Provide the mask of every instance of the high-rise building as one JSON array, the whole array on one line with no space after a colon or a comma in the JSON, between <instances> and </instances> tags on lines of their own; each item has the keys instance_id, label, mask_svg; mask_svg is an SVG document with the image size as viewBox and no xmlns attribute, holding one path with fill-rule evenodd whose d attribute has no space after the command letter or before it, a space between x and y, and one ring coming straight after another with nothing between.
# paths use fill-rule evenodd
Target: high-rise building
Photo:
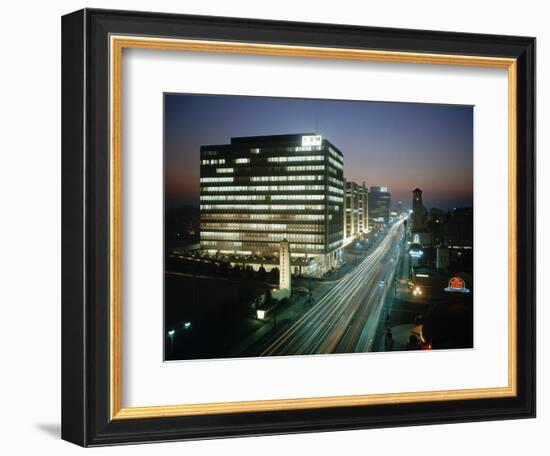
<instances>
[{"instance_id":1,"label":"high-rise building","mask_svg":"<svg viewBox=\"0 0 550 456\"><path fill-rule=\"evenodd\" d=\"M368 191L364 180L362 184L359 188L358 203L359 201L359 229L360 233L366 233L369 231L368 226Z\"/></svg>"},{"instance_id":2,"label":"high-rise building","mask_svg":"<svg viewBox=\"0 0 550 456\"><path fill-rule=\"evenodd\" d=\"M343 244L344 204L343 155L331 142L315 134L283 135L232 138L230 144L201 146L200 184L200 242L201 250L211 255L226 255L239 258L239 263L253 267L279 265L280 243L286 239L289 244L292 273L319 275L334 267L339 260L339 252Z\"/></svg>"},{"instance_id":3,"label":"high-rise building","mask_svg":"<svg viewBox=\"0 0 550 456\"><path fill-rule=\"evenodd\" d=\"M426 229L426 210L423 204L422 195L422 191L418 188L413 189L412 212L412 225L411 229L415 231L420 231Z\"/></svg>"},{"instance_id":4,"label":"high-rise building","mask_svg":"<svg viewBox=\"0 0 550 456\"><path fill-rule=\"evenodd\" d=\"M368 219L370 227L375 227L385 223L389 220L389 216L391 201L391 195L389 192L387 187L371 186L368 195Z\"/></svg>"},{"instance_id":5,"label":"high-rise building","mask_svg":"<svg viewBox=\"0 0 550 456\"><path fill-rule=\"evenodd\" d=\"M368 232L368 193L364 182L362 187L354 182L346 182L345 215L345 229L344 238L349 239L364 233Z\"/></svg>"}]
</instances>

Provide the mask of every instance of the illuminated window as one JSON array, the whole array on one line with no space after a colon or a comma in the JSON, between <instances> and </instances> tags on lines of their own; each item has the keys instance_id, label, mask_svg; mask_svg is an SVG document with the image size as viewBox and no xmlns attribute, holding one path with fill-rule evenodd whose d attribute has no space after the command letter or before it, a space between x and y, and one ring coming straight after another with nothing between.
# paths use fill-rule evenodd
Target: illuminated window
<instances>
[{"instance_id":1,"label":"illuminated window","mask_svg":"<svg viewBox=\"0 0 550 456\"><path fill-rule=\"evenodd\" d=\"M309 151L314 151L321 150L321 146L299 146L294 148L294 151L298 152Z\"/></svg>"},{"instance_id":2,"label":"illuminated window","mask_svg":"<svg viewBox=\"0 0 550 456\"><path fill-rule=\"evenodd\" d=\"M305 204L289 205L280 204L266 205L261 204L253 205L244 203L240 204L200 204L200 210L231 210L254 211L266 210L273 211L281 211L290 210L294 211L305 210L317 210L321 211L325 209L325 205L309 205Z\"/></svg>"},{"instance_id":3,"label":"illuminated window","mask_svg":"<svg viewBox=\"0 0 550 456\"><path fill-rule=\"evenodd\" d=\"M288 172L292 172L299 171L297 172L310 171L322 171L326 168L325 167L324 165L305 165L301 166L287 166L286 169Z\"/></svg>"},{"instance_id":4,"label":"illuminated window","mask_svg":"<svg viewBox=\"0 0 550 456\"><path fill-rule=\"evenodd\" d=\"M229 182L233 182L234 178L232 177L203 177L199 179L201 183L216 183Z\"/></svg>"},{"instance_id":5,"label":"illuminated window","mask_svg":"<svg viewBox=\"0 0 550 456\"><path fill-rule=\"evenodd\" d=\"M212 165L225 164L225 159L206 159L201 161L201 163L204 165Z\"/></svg>"},{"instance_id":6,"label":"illuminated window","mask_svg":"<svg viewBox=\"0 0 550 456\"><path fill-rule=\"evenodd\" d=\"M335 178L337 177L328 176L328 181L334 184L339 188L343 188L343 180L341 179Z\"/></svg>"},{"instance_id":7,"label":"illuminated window","mask_svg":"<svg viewBox=\"0 0 550 456\"><path fill-rule=\"evenodd\" d=\"M251 201L249 200L259 201L266 200L267 196L265 195L201 195L200 198L201 201Z\"/></svg>"},{"instance_id":8,"label":"illuminated window","mask_svg":"<svg viewBox=\"0 0 550 456\"><path fill-rule=\"evenodd\" d=\"M338 187L330 186L329 184L328 189L328 190L338 194L342 194L342 196L344 192L342 188Z\"/></svg>"},{"instance_id":9,"label":"illuminated window","mask_svg":"<svg viewBox=\"0 0 550 456\"><path fill-rule=\"evenodd\" d=\"M229 231L237 231L241 232L246 231L271 231L298 232L302 233L307 232L314 233L312 232L320 233L324 231L324 226L320 224L297 224L275 223L248 223L226 222L204 222L200 224L201 230L210 231L208 230Z\"/></svg>"},{"instance_id":10,"label":"illuminated window","mask_svg":"<svg viewBox=\"0 0 550 456\"><path fill-rule=\"evenodd\" d=\"M323 195L271 195L271 199L274 200L324 200L325 196Z\"/></svg>"},{"instance_id":11,"label":"illuminated window","mask_svg":"<svg viewBox=\"0 0 550 456\"><path fill-rule=\"evenodd\" d=\"M343 164L331 157L328 157L329 162L338 169L343 170Z\"/></svg>"},{"instance_id":12,"label":"illuminated window","mask_svg":"<svg viewBox=\"0 0 550 456\"><path fill-rule=\"evenodd\" d=\"M343 157L331 147L329 145L329 152L331 156L335 158L335 159L341 163L343 163Z\"/></svg>"},{"instance_id":13,"label":"illuminated window","mask_svg":"<svg viewBox=\"0 0 550 456\"><path fill-rule=\"evenodd\" d=\"M326 187L323 185L271 185L257 186L251 185L253 186L208 186L202 187L202 191L207 192L241 192L245 191L250 192L275 191L322 191Z\"/></svg>"},{"instance_id":14,"label":"illuminated window","mask_svg":"<svg viewBox=\"0 0 550 456\"><path fill-rule=\"evenodd\" d=\"M227 232L203 231L201 234L201 239L217 239L227 241L262 241L279 242L286 239L290 242L303 242L324 243L324 236L316 234L304 234L282 233L260 232Z\"/></svg>"},{"instance_id":15,"label":"illuminated window","mask_svg":"<svg viewBox=\"0 0 550 456\"><path fill-rule=\"evenodd\" d=\"M325 214L293 214L253 213L203 213L201 216L201 221L206 220L266 220L289 221L304 221L317 222L325 220ZM328 220L332 220L332 215L329 215ZM301 226L300 224L295 226Z\"/></svg>"},{"instance_id":16,"label":"illuminated window","mask_svg":"<svg viewBox=\"0 0 550 456\"><path fill-rule=\"evenodd\" d=\"M277 162L275 163L284 162L308 161L322 161L324 160L324 156L320 155L312 155L310 156L296 156L274 157L268 157L268 162Z\"/></svg>"},{"instance_id":17,"label":"illuminated window","mask_svg":"<svg viewBox=\"0 0 550 456\"><path fill-rule=\"evenodd\" d=\"M274 182L295 181L316 181L314 180L322 181L325 177L322 175L290 175L288 176L251 176L250 179L251 182Z\"/></svg>"}]
</instances>

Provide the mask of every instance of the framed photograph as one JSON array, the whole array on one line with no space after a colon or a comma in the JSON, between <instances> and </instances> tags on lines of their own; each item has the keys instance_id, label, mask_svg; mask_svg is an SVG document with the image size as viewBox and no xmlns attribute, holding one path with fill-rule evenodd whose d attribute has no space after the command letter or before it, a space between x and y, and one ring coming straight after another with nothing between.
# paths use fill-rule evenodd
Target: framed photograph
<instances>
[{"instance_id":1,"label":"framed photograph","mask_svg":"<svg viewBox=\"0 0 550 456\"><path fill-rule=\"evenodd\" d=\"M86 9L62 17L62 145L63 211L62 262L62 438L83 446L535 417L535 38Z\"/></svg>"}]
</instances>

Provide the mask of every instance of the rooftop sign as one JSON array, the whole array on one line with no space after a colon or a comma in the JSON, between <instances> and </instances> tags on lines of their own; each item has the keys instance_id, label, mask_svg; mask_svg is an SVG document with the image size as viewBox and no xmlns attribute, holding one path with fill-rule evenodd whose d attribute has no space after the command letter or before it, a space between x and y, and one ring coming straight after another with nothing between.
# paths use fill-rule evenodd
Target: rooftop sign
<instances>
[{"instance_id":1,"label":"rooftop sign","mask_svg":"<svg viewBox=\"0 0 550 456\"><path fill-rule=\"evenodd\" d=\"M310 136L302 136L302 146L318 146L322 145L322 136L320 135L312 135Z\"/></svg>"}]
</instances>

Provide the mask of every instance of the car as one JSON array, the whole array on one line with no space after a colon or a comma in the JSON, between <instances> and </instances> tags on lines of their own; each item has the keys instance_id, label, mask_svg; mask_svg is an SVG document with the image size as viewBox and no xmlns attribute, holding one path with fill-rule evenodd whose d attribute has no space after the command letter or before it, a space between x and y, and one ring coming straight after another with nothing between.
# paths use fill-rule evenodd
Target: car
<instances>
[{"instance_id":1,"label":"car","mask_svg":"<svg viewBox=\"0 0 550 456\"><path fill-rule=\"evenodd\" d=\"M413 294L414 296L418 296L422 295L422 291L420 287L416 286L413 290Z\"/></svg>"},{"instance_id":2,"label":"car","mask_svg":"<svg viewBox=\"0 0 550 456\"><path fill-rule=\"evenodd\" d=\"M379 283L379 287L380 285L381 287L385 285L385 281L383 280L382 279Z\"/></svg>"}]
</instances>

